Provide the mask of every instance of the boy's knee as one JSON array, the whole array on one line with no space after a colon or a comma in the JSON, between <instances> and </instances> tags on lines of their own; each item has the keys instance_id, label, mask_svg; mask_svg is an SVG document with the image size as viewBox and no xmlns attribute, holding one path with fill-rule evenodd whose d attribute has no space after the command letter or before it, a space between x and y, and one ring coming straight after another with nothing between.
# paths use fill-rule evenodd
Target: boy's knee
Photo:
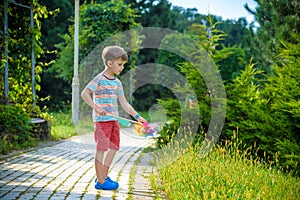
<instances>
[{"instance_id":1,"label":"boy's knee","mask_svg":"<svg viewBox=\"0 0 300 200\"><path fill-rule=\"evenodd\" d=\"M99 161L102 161L104 156L104 151L99 151L97 150L95 154L95 159Z\"/></svg>"}]
</instances>

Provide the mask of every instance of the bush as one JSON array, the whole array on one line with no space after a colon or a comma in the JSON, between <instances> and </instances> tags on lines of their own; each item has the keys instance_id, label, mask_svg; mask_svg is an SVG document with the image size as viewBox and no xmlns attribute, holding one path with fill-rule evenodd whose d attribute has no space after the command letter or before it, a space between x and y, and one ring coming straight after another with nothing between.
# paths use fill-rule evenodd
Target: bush
<instances>
[{"instance_id":1,"label":"bush","mask_svg":"<svg viewBox=\"0 0 300 200\"><path fill-rule=\"evenodd\" d=\"M240 133L239 137L247 144L251 145L255 142L261 149L261 157L265 151L273 161L279 152L277 159L278 159L281 167L292 171L295 175L300 176L300 128L299 124L300 120L300 100L299 102L300 93L299 89L300 85L300 70L299 66L300 62L299 58L300 54L300 36L296 36L298 43L294 44L284 43L285 49L281 50L278 56L281 60L281 64L273 66L274 74L269 76L263 81L257 77L263 75L263 71L258 71L253 64L249 64L233 82L227 85L227 98L228 102L226 122L226 126L222 135L228 138L237 127Z\"/></svg>"},{"instance_id":2,"label":"bush","mask_svg":"<svg viewBox=\"0 0 300 200\"><path fill-rule=\"evenodd\" d=\"M34 146L35 144L35 140L33 136L33 124L31 123L31 119L29 115L21 108L17 106L10 106L0 105L0 153L5 154L9 152L14 149L22 149Z\"/></svg>"},{"instance_id":3,"label":"bush","mask_svg":"<svg viewBox=\"0 0 300 200\"><path fill-rule=\"evenodd\" d=\"M164 124L160 132L159 131L160 136L157 141L157 147L161 148L168 144L178 133L184 134L192 129L195 134L194 143L200 142L204 136L205 124L203 123L205 119L202 116L200 112L199 107L201 107L201 104L191 108L188 105L180 106L180 102L175 99L170 99L164 100L158 100L159 104L160 105L165 108L168 119L168 122Z\"/></svg>"}]
</instances>

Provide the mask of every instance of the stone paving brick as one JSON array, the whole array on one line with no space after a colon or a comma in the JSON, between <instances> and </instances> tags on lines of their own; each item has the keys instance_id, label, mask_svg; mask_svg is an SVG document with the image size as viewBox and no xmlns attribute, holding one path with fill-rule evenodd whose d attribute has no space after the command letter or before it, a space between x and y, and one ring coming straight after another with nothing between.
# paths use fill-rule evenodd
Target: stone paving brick
<instances>
[{"instance_id":1,"label":"stone paving brick","mask_svg":"<svg viewBox=\"0 0 300 200\"><path fill-rule=\"evenodd\" d=\"M122 129L121 138L121 147L114 160L109 174L111 178L118 181L120 185L119 189L115 191L102 191L95 190L94 185L95 174L94 165L94 153L89 148L94 145L86 146L79 137L75 137L66 141L57 143L55 145L41 148L35 148L20 155L10 157L0 162L0 199L8 200L11 199L20 199L25 200L30 199L41 200L48 199L52 200L59 199L65 199L69 200L82 199L86 200L93 199L127 199L129 190L129 180L130 172L135 162L140 157L142 149L152 144L153 140L144 138L133 137L125 133L132 130ZM146 192L150 191L147 184ZM147 181L146 179L141 181Z\"/></svg>"},{"instance_id":2,"label":"stone paving brick","mask_svg":"<svg viewBox=\"0 0 300 200\"><path fill-rule=\"evenodd\" d=\"M143 155L140 161L137 166L134 180L133 187L133 199L136 200L150 200L154 198L156 196L155 195L151 189L151 186L149 181L149 177L150 175L153 171L154 170L152 165L148 162L152 159L151 158L150 154L147 154Z\"/></svg>"}]
</instances>

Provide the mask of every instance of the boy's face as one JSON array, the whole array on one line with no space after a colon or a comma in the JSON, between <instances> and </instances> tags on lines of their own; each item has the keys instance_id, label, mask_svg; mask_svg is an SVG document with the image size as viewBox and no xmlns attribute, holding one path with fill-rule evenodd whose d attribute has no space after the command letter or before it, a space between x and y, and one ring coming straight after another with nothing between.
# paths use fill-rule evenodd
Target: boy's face
<instances>
[{"instance_id":1,"label":"boy's face","mask_svg":"<svg viewBox=\"0 0 300 200\"><path fill-rule=\"evenodd\" d=\"M124 64L127 62L125 61L120 58L118 59L113 61L109 61L109 67L110 71L114 73L115 75L119 75L123 70L124 68Z\"/></svg>"}]
</instances>

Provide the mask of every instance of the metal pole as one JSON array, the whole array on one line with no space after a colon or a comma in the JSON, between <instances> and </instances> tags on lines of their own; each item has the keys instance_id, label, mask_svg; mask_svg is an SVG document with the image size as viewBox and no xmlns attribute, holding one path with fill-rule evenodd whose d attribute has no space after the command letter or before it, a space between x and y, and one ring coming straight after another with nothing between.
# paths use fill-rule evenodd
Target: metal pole
<instances>
[{"instance_id":1,"label":"metal pole","mask_svg":"<svg viewBox=\"0 0 300 200\"><path fill-rule=\"evenodd\" d=\"M9 104L8 95L9 88L8 81L8 10L7 12L8 6L8 0L4 0L4 50L5 64L4 79L5 95L4 94L6 104L8 105Z\"/></svg>"},{"instance_id":2,"label":"metal pole","mask_svg":"<svg viewBox=\"0 0 300 200\"><path fill-rule=\"evenodd\" d=\"M134 69L130 69L129 76L130 74L129 83L129 101L131 105L133 105L132 92L132 85L133 87L132 78L132 70ZM130 60L132 63L132 57L130 54Z\"/></svg>"},{"instance_id":3,"label":"metal pole","mask_svg":"<svg viewBox=\"0 0 300 200\"><path fill-rule=\"evenodd\" d=\"M78 43L79 23L79 0L75 0L75 21L74 40L74 76L72 82L72 122L75 124L77 124L79 120L79 89L78 70Z\"/></svg>"},{"instance_id":4,"label":"metal pole","mask_svg":"<svg viewBox=\"0 0 300 200\"><path fill-rule=\"evenodd\" d=\"M30 26L32 37L32 46L31 59L32 71L31 69L32 75L32 99L33 103L32 105L34 109L36 101L35 82L35 62L34 45L34 35L33 28L34 24L33 17L33 6L31 6L30 11Z\"/></svg>"}]
</instances>

